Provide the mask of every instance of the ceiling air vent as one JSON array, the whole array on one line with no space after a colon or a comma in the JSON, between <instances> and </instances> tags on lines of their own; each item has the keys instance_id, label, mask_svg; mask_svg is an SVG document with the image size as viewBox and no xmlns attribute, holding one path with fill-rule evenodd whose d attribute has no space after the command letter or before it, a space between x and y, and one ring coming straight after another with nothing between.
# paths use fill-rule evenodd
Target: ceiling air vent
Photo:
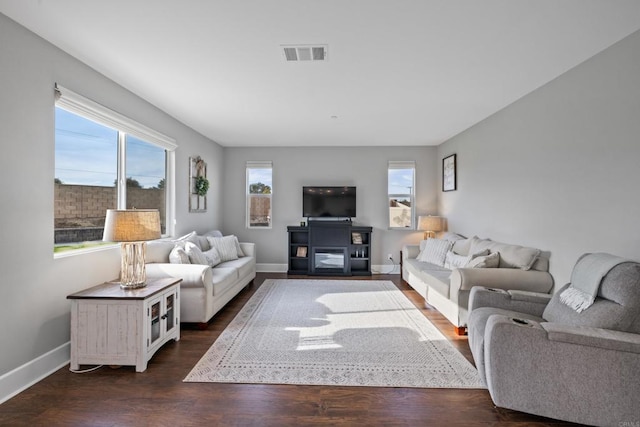
<instances>
[{"instance_id":1,"label":"ceiling air vent","mask_svg":"<svg viewBox=\"0 0 640 427\"><path fill-rule=\"evenodd\" d=\"M286 61L323 61L327 60L328 45L282 45L283 50Z\"/></svg>"}]
</instances>

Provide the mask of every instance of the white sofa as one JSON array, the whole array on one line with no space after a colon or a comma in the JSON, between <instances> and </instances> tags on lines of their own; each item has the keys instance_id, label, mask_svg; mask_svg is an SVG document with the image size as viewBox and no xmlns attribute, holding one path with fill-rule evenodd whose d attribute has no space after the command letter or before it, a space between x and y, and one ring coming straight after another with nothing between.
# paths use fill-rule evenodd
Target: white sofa
<instances>
[{"instance_id":1,"label":"white sofa","mask_svg":"<svg viewBox=\"0 0 640 427\"><path fill-rule=\"evenodd\" d=\"M402 250L402 278L455 326L458 334L464 334L467 325L469 293L473 286L483 286L492 288L549 293L553 287L553 279L549 272L549 256L537 249L502 243L476 237L466 239L452 233L446 233L443 240L451 240L451 253L463 256L468 256L479 253L494 254L493 259L498 258L498 266L490 268L474 268L464 267L447 268L443 265L422 261L417 258L428 241L424 241L419 245L405 245Z\"/></svg>"},{"instance_id":2,"label":"white sofa","mask_svg":"<svg viewBox=\"0 0 640 427\"><path fill-rule=\"evenodd\" d=\"M179 239L174 240L162 240L152 241L147 244L146 261L146 273L148 278L167 277L173 277L182 278L181 287L181 322L190 323L199 323L201 327L206 327L208 321L248 284L252 282L256 274L256 264L255 243L240 242L239 244L244 256L228 261L223 262L213 267L202 264L186 264L170 263L169 256ZM194 232L182 237L197 243L200 249L207 250L206 235L215 236L222 235L216 231L212 231L193 239Z\"/></svg>"}]
</instances>

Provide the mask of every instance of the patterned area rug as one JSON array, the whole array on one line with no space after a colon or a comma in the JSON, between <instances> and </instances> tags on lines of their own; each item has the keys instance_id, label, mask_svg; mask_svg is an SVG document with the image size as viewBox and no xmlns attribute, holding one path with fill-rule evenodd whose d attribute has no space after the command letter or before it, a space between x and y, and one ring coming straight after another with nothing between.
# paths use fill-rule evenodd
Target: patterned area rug
<instances>
[{"instance_id":1,"label":"patterned area rug","mask_svg":"<svg viewBox=\"0 0 640 427\"><path fill-rule=\"evenodd\" d=\"M362 386L444 388L484 388L476 370L404 295L391 281L325 280L275 280L267 279L183 381L190 382L259 383L278 384Z\"/></svg>"}]
</instances>

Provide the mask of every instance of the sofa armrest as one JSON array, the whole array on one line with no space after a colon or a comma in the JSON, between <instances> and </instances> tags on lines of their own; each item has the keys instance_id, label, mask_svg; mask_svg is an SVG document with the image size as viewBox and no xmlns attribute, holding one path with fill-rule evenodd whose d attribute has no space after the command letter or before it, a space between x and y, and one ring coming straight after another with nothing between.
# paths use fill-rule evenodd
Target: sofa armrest
<instances>
[{"instance_id":1,"label":"sofa armrest","mask_svg":"<svg viewBox=\"0 0 640 427\"><path fill-rule=\"evenodd\" d=\"M420 251L420 249L419 245L404 245L402 248L402 259L403 261L407 259L416 259Z\"/></svg>"},{"instance_id":2,"label":"sofa armrest","mask_svg":"<svg viewBox=\"0 0 640 427\"><path fill-rule=\"evenodd\" d=\"M208 265L190 264L153 263L146 264L146 273L147 277L152 278L173 277L182 278L181 288L198 287L212 288L212 274L211 269ZM212 293L212 289L208 289Z\"/></svg>"},{"instance_id":3,"label":"sofa armrest","mask_svg":"<svg viewBox=\"0 0 640 427\"><path fill-rule=\"evenodd\" d=\"M455 295L460 291L469 291L474 286L484 286L490 288L494 288L508 290L518 290L545 293L550 292L553 286L553 278L548 272L507 268L458 268L452 270L450 281L450 291L451 295Z\"/></svg>"},{"instance_id":4,"label":"sofa armrest","mask_svg":"<svg viewBox=\"0 0 640 427\"><path fill-rule=\"evenodd\" d=\"M255 243L241 242L240 241L240 246L245 256L250 256L255 258L256 257L255 250Z\"/></svg>"},{"instance_id":5,"label":"sofa armrest","mask_svg":"<svg viewBox=\"0 0 640 427\"><path fill-rule=\"evenodd\" d=\"M474 286L470 291L468 312L470 312L476 308L489 307L520 312L536 316L540 318L552 296L550 294L522 291L510 291L479 286Z\"/></svg>"}]
</instances>

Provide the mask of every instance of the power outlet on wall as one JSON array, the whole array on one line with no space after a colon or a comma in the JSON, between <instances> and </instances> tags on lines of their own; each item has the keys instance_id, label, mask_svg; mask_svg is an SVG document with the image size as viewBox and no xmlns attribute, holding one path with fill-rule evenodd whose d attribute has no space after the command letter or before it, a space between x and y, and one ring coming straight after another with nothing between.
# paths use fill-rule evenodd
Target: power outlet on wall
<instances>
[{"instance_id":1,"label":"power outlet on wall","mask_svg":"<svg viewBox=\"0 0 640 427\"><path fill-rule=\"evenodd\" d=\"M393 257L391 253L389 253L387 257L387 259L393 261Z\"/></svg>"}]
</instances>

